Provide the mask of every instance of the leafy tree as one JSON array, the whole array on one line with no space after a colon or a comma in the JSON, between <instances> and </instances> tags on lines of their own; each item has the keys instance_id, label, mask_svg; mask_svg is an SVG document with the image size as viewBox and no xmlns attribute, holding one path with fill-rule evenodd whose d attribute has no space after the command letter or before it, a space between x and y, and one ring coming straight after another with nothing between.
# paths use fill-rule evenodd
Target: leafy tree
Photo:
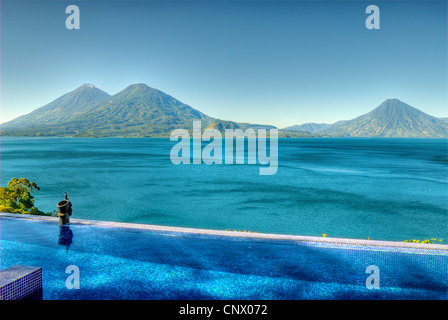
<instances>
[{"instance_id":1,"label":"leafy tree","mask_svg":"<svg viewBox=\"0 0 448 320\"><path fill-rule=\"evenodd\" d=\"M39 190L39 188L35 183L28 180L24 178L19 179L14 177L8 182L8 186L0 187L0 212L22 213L27 214L45 214L34 206L34 198L31 194L31 192Z\"/></svg>"}]
</instances>

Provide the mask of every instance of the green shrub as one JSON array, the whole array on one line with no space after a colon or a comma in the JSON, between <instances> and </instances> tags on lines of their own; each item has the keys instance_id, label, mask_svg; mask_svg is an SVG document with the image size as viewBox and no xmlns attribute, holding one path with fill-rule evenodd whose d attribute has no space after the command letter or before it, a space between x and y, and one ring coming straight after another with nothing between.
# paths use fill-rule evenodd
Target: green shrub
<instances>
[{"instance_id":1,"label":"green shrub","mask_svg":"<svg viewBox=\"0 0 448 320\"><path fill-rule=\"evenodd\" d=\"M419 240L413 239L415 240L406 240L402 242L419 243L431 244L437 242L443 242L443 239L438 239L430 238L432 239Z\"/></svg>"},{"instance_id":2,"label":"green shrub","mask_svg":"<svg viewBox=\"0 0 448 320\"><path fill-rule=\"evenodd\" d=\"M30 193L39 190L39 188L35 183L28 180L24 178L12 178L5 187L0 187L0 212L19 213L25 214L42 215L46 215L35 206L34 205L34 198Z\"/></svg>"}]
</instances>

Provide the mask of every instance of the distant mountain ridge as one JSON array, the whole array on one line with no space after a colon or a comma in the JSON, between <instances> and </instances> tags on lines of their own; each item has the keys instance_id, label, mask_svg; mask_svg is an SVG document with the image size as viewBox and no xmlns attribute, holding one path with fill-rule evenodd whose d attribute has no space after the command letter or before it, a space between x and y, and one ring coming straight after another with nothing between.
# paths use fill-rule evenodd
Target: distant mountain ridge
<instances>
[{"instance_id":1,"label":"distant mountain ridge","mask_svg":"<svg viewBox=\"0 0 448 320\"><path fill-rule=\"evenodd\" d=\"M199 120L205 123L211 122L213 118L208 116L161 91L150 87L144 84L133 84L83 113L78 115L72 119L71 123L66 125L74 126L79 133L78 135L115 136L159 136L168 135L175 128L183 128L187 129L191 128L193 120Z\"/></svg>"},{"instance_id":2,"label":"distant mountain ridge","mask_svg":"<svg viewBox=\"0 0 448 320\"><path fill-rule=\"evenodd\" d=\"M111 96L109 94L90 84L84 84L78 88L60 97L52 102L29 113L6 123L2 124L1 128L14 128L33 127L51 125L56 125L68 120L73 116L81 113L92 107L94 105L101 102Z\"/></svg>"},{"instance_id":3,"label":"distant mountain ridge","mask_svg":"<svg viewBox=\"0 0 448 320\"><path fill-rule=\"evenodd\" d=\"M274 126L235 122L213 118L183 103L162 91L150 87L145 84L140 83L131 85L112 96L90 84L86 84L27 114L0 125L1 136L60 136L83 137L168 137L172 130L179 128L188 129L191 133L193 121L201 120L203 129L215 128L224 133L225 129L274 129ZM388 99L372 111L351 120L339 121L333 124L313 123L292 126L279 130L279 137L414 137L425 138L429 137L448 138L448 120L433 117L397 99Z\"/></svg>"},{"instance_id":4,"label":"distant mountain ridge","mask_svg":"<svg viewBox=\"0 0 448 320\"><path fill-rule=\"evenodd\" d=\"M131 85L112 96L89 84L86 84L42 107L37 109L30 113L0 125L1 136L58 136L93 137L168 137L173 129L182 128L191 131L193 122L198 120L202 122L203 129L209 126L215 126L222 131L233 126L235 128L276 128L268 125L254 125L247 123L238 123L216 119L205 114L183 103L169 95L159 90L150 87L145 84L140 83Z\"/></svg>"},{"instance_id":5,"label":"distant mountain ridge","mask_svg":"<svg viewBox=\"0 0 448 320\"><path fill-rule=\"evenodd\" d=\"M319 123L304 123L306 124L299 125L295 125L281 129L284 131L293 131L291 132L299 131L313 133L319 133L319 132L329 128L330 126L331 128L331 124Z\"/></svg>"},{"instance_id":6,"label":"distant mountain ridge","mask_svg":"<svg viewBox=\"0 0 448 320\"><path fill-rule=\"evenodd\" d=\"M391 137L438 138L448 138L448 123L442 119L431 116L397 99L387 99L375 109L368 113L351 120L337 122L325 130L322 131L318 134L326 136L349 137Z\"/></svg>"}]
</instances>

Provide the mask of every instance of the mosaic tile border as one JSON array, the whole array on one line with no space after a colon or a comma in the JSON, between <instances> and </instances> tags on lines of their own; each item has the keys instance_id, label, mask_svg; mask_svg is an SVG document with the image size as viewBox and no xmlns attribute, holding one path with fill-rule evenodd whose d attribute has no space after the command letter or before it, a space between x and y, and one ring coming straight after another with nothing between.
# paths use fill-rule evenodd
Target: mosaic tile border
<instances>
[{"instance_id":1,"label":"mosaic tile border","mask_svg":"<svg viewBox=\"0 0 448 320\"><path fill-rule=\"evenodd\" d=\"M42 293L42 268L37 267L17 265L18 266L13 266L4 270L0 270L0 300L11 300L34 299L41 299Z\"/></svg>"}]
</instances>

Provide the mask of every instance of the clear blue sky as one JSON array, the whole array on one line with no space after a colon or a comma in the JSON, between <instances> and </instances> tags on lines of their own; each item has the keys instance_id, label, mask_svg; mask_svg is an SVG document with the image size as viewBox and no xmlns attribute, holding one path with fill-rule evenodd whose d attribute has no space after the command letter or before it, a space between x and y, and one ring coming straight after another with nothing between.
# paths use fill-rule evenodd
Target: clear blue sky
<instances>
[{"instance_id":1,"label":"clear blue sky","mask_svg":"<svg viewBox=\"0 0 448 320\"><path fill-rule=\"evenodd\" d=\"M1 123L29 112L86 83L93 84L112 95L134 83L146 83L213 117L228 120L275 125L281 127L308 122L330 123L355 117L371 110L387 98L397 98L434 116L448 117L447 96L447 3L443 1L428 2L382 1L309 2L301 1L274 2L262 1L197 1L193 2L143 1L122 2L116 1L89 2L85 1L15 2L1 1ZM65 26L65 7L70 4L77 4L81 13L80 30L68 30ZM380 7L380 30L367 30L365 8L372 3Z\"/></svg>"}]
</instances>

